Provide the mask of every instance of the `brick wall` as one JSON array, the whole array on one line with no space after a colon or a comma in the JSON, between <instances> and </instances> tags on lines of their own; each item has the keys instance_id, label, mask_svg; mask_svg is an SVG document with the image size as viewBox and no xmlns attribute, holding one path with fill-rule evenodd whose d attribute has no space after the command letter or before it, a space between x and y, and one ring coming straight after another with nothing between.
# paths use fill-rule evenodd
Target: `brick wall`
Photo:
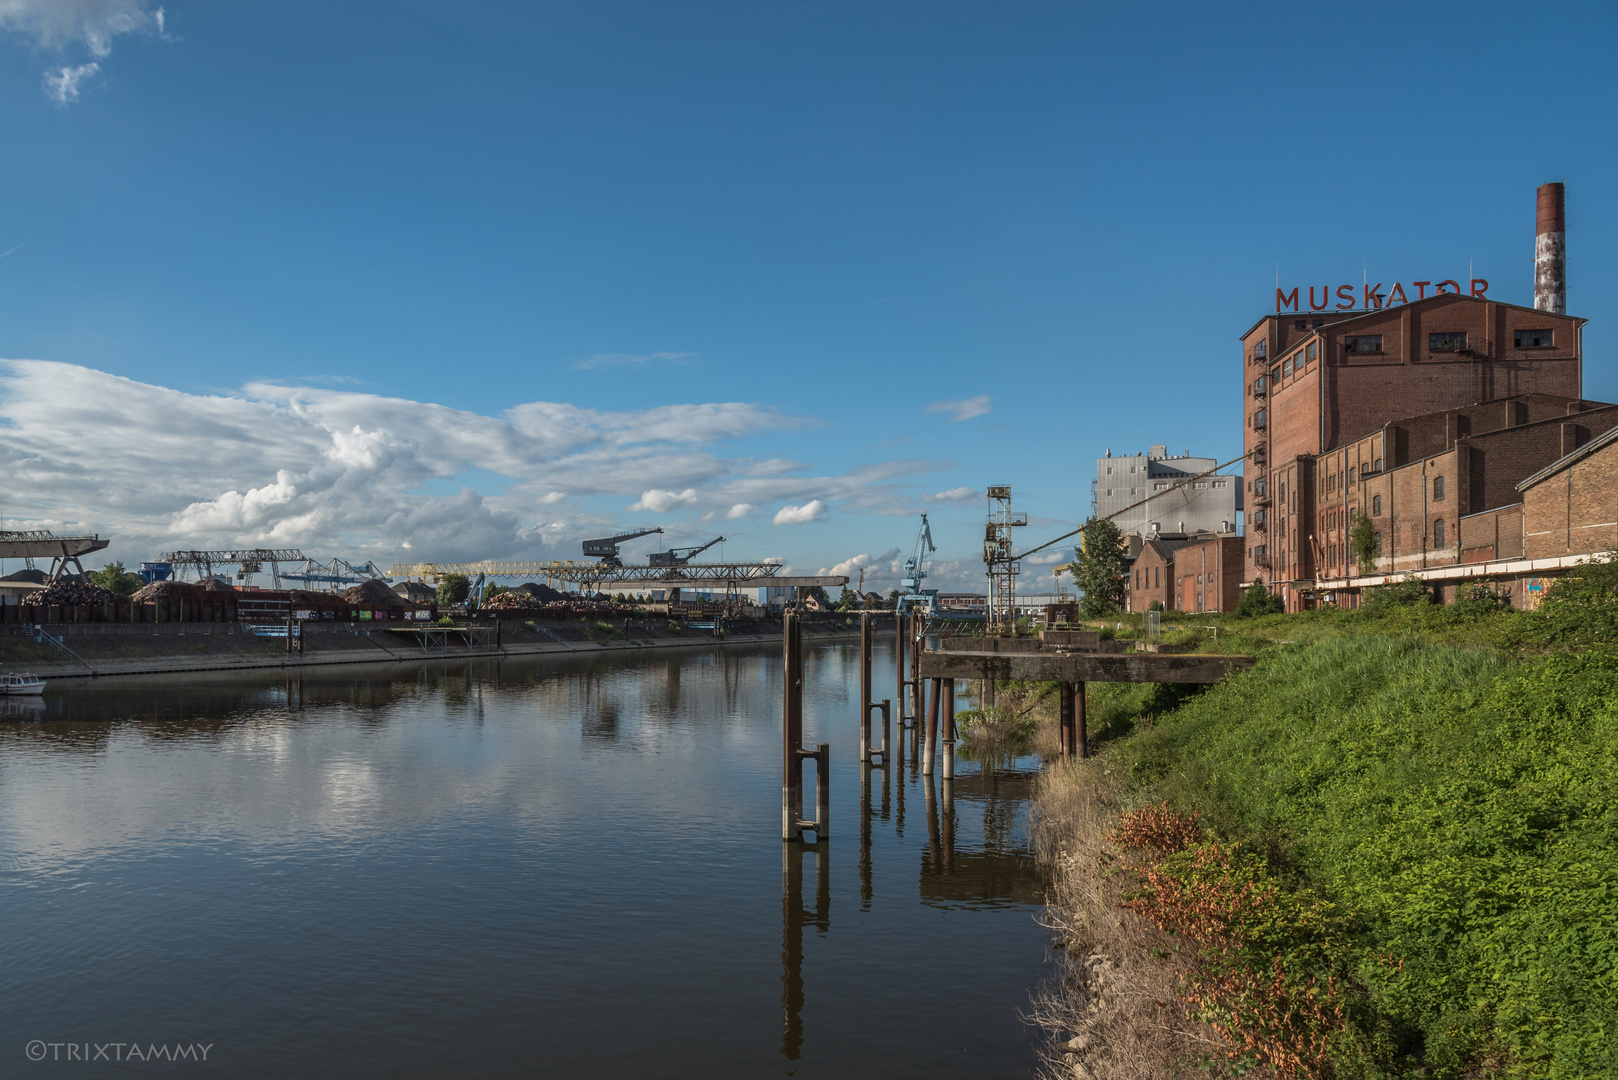
<instances>
[{"instance_id":1,"label":"brick wall","mask_svg":"<svg viewBox=\"0 0 1618 1080\"><path fill-rule=\"evenodd\" d=\"M1172 581L1173 558L1166 558L1153 544L1146 544L1135 561L1131 571L1128 611L1143 612L1149 610L1152 602L1157 601L1165 608L1171 608L1173 590Z\"/></svg>"},{"instance_id":2,"label":"brick wall","mask_svg":"<svg viewBox=\"0 0 1618 1080\"><path fill-rule=\"evenodd\" d=\"M1519 502L1510 505L1488 510L1462 517L1460 521L1462 562L1486 562L1519 559L1524 558L1523 533L1523 504Z\"/></svg>"},{"instance_id":3,"label":"brick wall","mask_svg":"<svg viewBox=\"0 0 1618 1080\"><path fill-rule=\"evenodd\" d=\"M1524 546L1526 558L1535 559L1602 552L1618 548L1618 442L1611 442L1523 491Z\"/></svg>"}]
</instances>

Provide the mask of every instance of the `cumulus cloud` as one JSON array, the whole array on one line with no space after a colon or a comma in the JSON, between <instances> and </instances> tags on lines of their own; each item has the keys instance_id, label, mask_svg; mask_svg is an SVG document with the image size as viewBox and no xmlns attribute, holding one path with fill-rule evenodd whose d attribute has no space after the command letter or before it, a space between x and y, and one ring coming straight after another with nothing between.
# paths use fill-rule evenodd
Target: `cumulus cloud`
<instances>
[{"instance_id":1,"label":"cumulus cloud","mask_svg":"<svg viewBox=\"0 0 1618 1080\"><path fill-rule=\"evenodd\" d=\"M924 411L930 413L948 413L950 422L959 422L988 414L991 410L991 398L987 395L979 395L963 400L950 400L934 402L925 407Z\"/></svg>"},{"instance_id":2,"label":"cumulus cloud","mask_svg":"<svg viewBox=\"0 0 1618 1080\"><path fill-rule=\"evenodd\" d=\"M30 37L38 46L59 53L82 47L93 59L80 64L63 64L45 75L47 93L61 104L77 101L82 83L102 70L100 62L110 55L115 37L132 33L150 33L165 38L165 14L162 7L150 11L142 0L0 0L0 29Z\"/></svg>"},{"instance_id":3,"label":"cumulus cloud","mask_svg":"<svg viewBox=\"0 0 1618 1080\"><path fill-rule=\"evenodd\" d=\"M936 503L963 503L974 500L980 496L981 492L977 489L964 486L960 486L945 491L923 496L924 501Z\"/></svg>"},{"instance_id":4,"label":"cumulus cloud","mask_svg":"<svg viewBox=\"0 0 1618 1080\"><path fill-rule=\"evenodd\" d=\"M772 525L788 525L812 522L824 518L828 512L826 504L817 498L801 506L788 505L781 508L774 516Z\"/></svg>"},{"instance_id":5,"label":"cumulus cloud","mask_svg":"<svg viewBox=\"0 0 1618 1080\"><path fill-rule=\"evenodd\" d=\"M745 503L736 503L729 508L725 515L726 519L731 520L741 519L746 517L752 512L754 508L751 504Z\"/></svg>"},{"instance_id":6,"label":"cumulus cloud","mask_svg":"<svg viewBox=\"0 0 1618 1080\"><path fill-rule=\"evenodd\" d=\"M728 438L801 425L799 419L740 403L673 405L636 412L600 412L562 403L530 402L493 416L347 390L253 384L236 393L197 396L73 365L40 361L0 361L0 475L7 476L7 516L48 528L91 528L116 534L120 548L109 557L141 558L166 548L273 544L385 557L408 541L422 558L536 557L540 548L617 526L609 515L583 516L546 510L574 496L641 494L640 500L719 510L737 504L741 486L779 503L808 483L844 491L857 478L750 477L751 459L721 457L713 445ZM423 494L423 485L480 469L512 480L500 496Z\"/></svg>"},{"instance_id":7,"label":"cumulus cloud","mask_svg":"<svg viewBox=\"0 0 1618 1080\"><path fill-rule=\"evenodd\" d=\"M829 567L823 567L817 572L821 575L844 576L857 579L859 570L866 569L866 585L868 590L876 583L890 579L897 580L897 575L893 569L900 554L900 548L894 547L880 555L874 557L867 553L858 554Z\"/></svg>"},{"instance_id":8,"label":"cumulus cloud","mask_svg":"<svg viewBox=\"0 0 1618 1080\"><path fill-rule=\"evenodd\" d=\"M691 487L682 492L650 490L644 492L641 498L627 507L630 512L646 511L656 513L665 513L698 501L697 492Z\"/></svg>"}]
</instances>

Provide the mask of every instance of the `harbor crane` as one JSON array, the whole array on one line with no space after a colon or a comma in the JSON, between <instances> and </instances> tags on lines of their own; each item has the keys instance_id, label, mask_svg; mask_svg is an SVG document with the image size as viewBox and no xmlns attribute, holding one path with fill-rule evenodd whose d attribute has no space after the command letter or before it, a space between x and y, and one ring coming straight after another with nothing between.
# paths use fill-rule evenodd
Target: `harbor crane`
<instances>
[{"instance_id":1,"label":"harbor crane","mask_svg":"<svg viewBox=\"0 0 1618 1080\"><path fill-rule=\"evenodd\" d=\"M931 536L929 520L924 512L921 516L921 523L913 554L904 564L905 576L900 581L900 594L896 602L896 611L902 613L908 610L919 610L929 616L936 614L937 604L937 589L922 589L922 582L928 577L924 565L927 554L937 552Z\"/></svg>"},{"instance_id":2,"label":"harbor crane","mask_svg":"<svg viewBox=\"0 0 1618 1080\"><path fill-rule=\"evenodd\" d=\"M647 535L663 533L661 526L605 538L583 540L583 555L587 558L598 558L600 566L617 568L623 565L619 556L618 544Z\"/></svg>"},{"instance_id":3,"label":"harbor crane","mask_svg":"<svg viewBox=\"0 0 1618 1080\"><path fill-rule=\"evenodd\" d=\"M700 546L673 548L666 551L651 553L648 558L648 564L653 567L673 567L685 565L698 554L726 540L725 536L719 536Z\"/></svg>"}]
</instances>

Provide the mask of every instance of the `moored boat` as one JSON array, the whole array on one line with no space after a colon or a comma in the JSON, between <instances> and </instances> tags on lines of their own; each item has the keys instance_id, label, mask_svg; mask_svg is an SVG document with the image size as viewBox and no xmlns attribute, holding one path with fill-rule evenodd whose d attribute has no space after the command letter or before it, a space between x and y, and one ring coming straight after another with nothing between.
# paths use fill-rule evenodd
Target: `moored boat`
<instances>
[{"instance_id":1,"label":"moored boat","mask_svg":"<svg viewBox=\"0 0 1618 1080\"><path fill-rule=\"evenodd\" d=\"M21 673L0 673L0 696L30 696L42 694L45 684L43 679L33 674L25 672Z\"/></svg>"}]
</instances>

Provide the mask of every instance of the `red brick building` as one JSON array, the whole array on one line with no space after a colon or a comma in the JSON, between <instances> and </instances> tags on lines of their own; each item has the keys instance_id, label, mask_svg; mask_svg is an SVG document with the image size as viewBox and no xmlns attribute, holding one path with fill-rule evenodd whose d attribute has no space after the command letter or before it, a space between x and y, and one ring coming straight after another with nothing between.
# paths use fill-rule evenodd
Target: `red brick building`
<instances>
[{"instance_id":1,"label":"red brick building","mask_svg":"<svg viewBox=\"0 0 1618 1080\"><path fill-rule=\"evenodd\" d=\"M1140 612L1149 611L1155 601L1162 609L1192 612L1233 610L1240 598L1243 568L1244 543L1241 537L1218 533L1173 540L1150 539L1145 541L1130 570L1126 610Z\"/></svg>"},{"instance_id":2,"label":"red brick building","mask_svg":"<svg viewBox=\"0 0 1618 1080\"><path fill-rule=\"evenodd\" d=\"M1493 549L1496 541L1475 542L1494 528L1475 516L1520 502L1518 483L1618 425L1618 406L1548 395L1530 394L1396 420L1365 437L1313 458L1311 484L1316 494L1312 547L1319 581L1352 577L1358 570L1350 545L1350 530L1358 516L1370 517L1376 546L1375 567L1377 573L1397 573L1466 561L1465 544Z\"/></svg>"},{"instance_id":3,"label":"red brick building","mask_svg":"<svg viewBox=\"0 0 1618 1080\"><path fill-rule=\"evenodd\" d=\"M1357 604L1363 589L1396 582L1411 574L1427 582L1446 599L1453 599L1458 589L1485 582L1520 608L1533 608L1551 580L1594 555L1618 548L1618 426L1611 427L1514 485L1518 502L1459 516L1459 558L1394 571L1386 556L1375 574L1319 581L1321 597L1348 607ZM1402 469L1414 474L1419 462ZM1611 416L1614 406L1599 411Z\"/></svg>"},{"instance_id":4,"label":"red brick building","mask_svg":"<svg viewBox=\"0 0 1618 1080\"><path fill-rule=\"evenodd\" d=\"M1318 491L1315 458L1366 439L1401 417L1439 413L1510 397L1532 401L1537 395L1579 400L1582 382L1582 318L1447 292L1395 306L1349 311L1281 312L1266 316L1243 335L1245 491L1248 516L1243 578L1268 581L1293 611L1305 605L1319 570L1323 542L1319 527L1323 499L1338 492Z\"/></svg>"}]
</instances>

